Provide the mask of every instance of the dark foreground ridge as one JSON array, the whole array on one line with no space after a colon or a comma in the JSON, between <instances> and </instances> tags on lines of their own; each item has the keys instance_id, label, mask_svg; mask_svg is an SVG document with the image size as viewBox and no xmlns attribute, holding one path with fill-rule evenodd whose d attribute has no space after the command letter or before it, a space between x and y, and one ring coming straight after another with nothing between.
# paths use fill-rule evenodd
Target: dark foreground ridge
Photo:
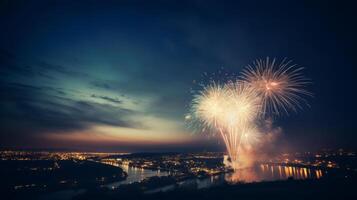
<instances>
[{"instance_id":1,"label":"dark foreground ridge","mask_svg":"<svg viewBox=\"0 0 357 200\"><path fill-rule=\"evenodd\" d=\"M229 185L227 184L212 188L199 190L183 189L179 189L174 191L151 194L145 194L140 192L140 188L131 187L124 190L113 191L107 190L92 190L75 198L77 200L87 200L102 199L106 200L123 199L137 199L156 200L160 199L181 200L216 199L214 200L227 199L286 199L335 199L357 199L357 193L356 189L357 183L356 177L352 178L348 178L311 180L292 180L269 182L252 183L246 184Z\"/></svg>"}]
</instances>

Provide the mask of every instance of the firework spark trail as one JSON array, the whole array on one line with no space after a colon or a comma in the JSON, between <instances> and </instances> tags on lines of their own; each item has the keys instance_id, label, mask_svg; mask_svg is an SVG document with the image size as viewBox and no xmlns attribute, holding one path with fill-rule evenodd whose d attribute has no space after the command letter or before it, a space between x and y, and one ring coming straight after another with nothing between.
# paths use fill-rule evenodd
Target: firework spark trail
<instances>
[{"instance_id":1,"label":"firework spark trail","mask_svg":"<svg viewBox=\"0 0 357 200\"><path fill-rule=\"evenodd\" d=\"M282 60L280 64L276 64L276 59L270 60L268 56L265 60L260 59L253 62L253 67L249 64L242 73L241 78L258 91L262 98L262 115L273 114L279 115L283 112L288 115L290 110L297 111L297 108L302 109L302 102L308 105L304 97L307 96L312 96L312 94L305 89L306 85L310 83L308 79L304 78L302 73L303 67L298 67L285 59Z\"/></svg>"},{"instance_id":2,"label":"firework spark trail","mask_svg":"<svg viewBox=\"0 0 357 200\"><path fill-rule=\"evenodd\" d=\"M269 114L274 114L279 115L283 110L287 115L290 109L294 111L302 107L301 102L307 103L303 97L313 95L304 88L310 82L303 77L301 72L303 68L295 68L297 65L291 65L291 61L282 60L277 66L275 58L270 61L268 57L266 60L257 60L253 63L253 67L249 66L244 70L241 76L242 80L229 81L224 84L213 83L205 87L199 94L194 96L191 107L191 114L188 119L192 118L200 123L205 129L210 128L218 131L224 142L231 162L231 167L235 170L240 168L239 157L241 148L251 149L259 138L259 132L256 125L257 121L263 119Z\"/></svg>"},{"instance_id":3,"label":"firework spark trail","mask_svg":"<svg viewBox=\"0 0 357 200\"><path fill-rule=\"evenodd\" d=\"M192 115L204 125L218 130L226 146L230 158L234 167L238 166L238 158L241 141L247 127L256 119L259 114L261 106L260 104L261 100L257 93L247 84L243 82L231 82L223 85L216 84L214 83L204 88L204 90L194 98L192 106Z\"/></svg>"}]
</instances>

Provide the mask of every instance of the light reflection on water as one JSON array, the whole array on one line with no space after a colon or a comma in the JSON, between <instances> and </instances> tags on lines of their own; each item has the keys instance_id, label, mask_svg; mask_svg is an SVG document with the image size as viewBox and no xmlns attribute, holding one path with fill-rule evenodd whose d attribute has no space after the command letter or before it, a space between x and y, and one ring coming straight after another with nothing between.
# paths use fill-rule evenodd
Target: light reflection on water
<instances>
[{"instance_id":1,"label":"light reflection on water","mask_svg":"<svg viewBox=\"0 0 357 200\"><path fill-rule=\"evenodd\" d=\"M225 183L225 182L232 183L238 183L243 182L247 183L252 182L271 181L278 180L285 180L291 177L295 179L319 179L324 175L322 170L303 167L286 166L276 165L261 164L251 168L242 169L238 171L234 172L211 176L206 178L195 178L182 181L177 183L177 185L171 185L163 187L158 188L149 192L167 191L176 188L194 188L198 189L207 188ZM115 188L119 186L124 184L128 184L136 182L140 182L146 178L154 176L167 176L170 174L168 172L164 172L157 170L151 170L133 167L126 165L121 165L124 171L128 173L127 179L123 181L116 182L106 185L106 187Z\"/></svg>"},{"instance_id":2,"label":"light reflection on water","mask_svg":"<svg viewBox=\"0 0 357 200\"><path fill-rule=\"evenodd\" d=\"M126 180L116 182L108 184L106 187L113 188L115 188L121 185L126 184L130 184L136 182L140 182L145 179L150 177L157 176L168 176L169 174L168 172L157 170L150 170L142 168L132 167L128 165L119 165L128 175L126 179Z\"/></svg>"},{"instance_id":3,"label":"light reflection on water","mask_svg":"<svg viewBox=\"0 0 357 200\"><path fill-rule=\"evenodd\" d=\"M322 177L324 172L320 169L315 169L304 167L285 166L277 165L266 165L258 165L254 167L250 168L242 169L238 171L230 173L223 174L211 176L207 178L201 179L196 178L183 181L184 182L179 183L179 187L187 187L199 189L206 188L219 185L227 182L232 184L239 183L245 183L266 181L285 180L291 177L294 179L318 179Z\"/></svg>"},{"instance_id":4,"label":"light reflection on water","mask_svg":"<svg viewBox=\"0 0 357 200\"><path fill-rule=\"evenodd\" d=\"M286 166L276 165L261 164L261 165L251 168L244 169L236 171L236 172L225 175L225 180L231 183L240 182L254 182L265 181L282 180L287 179L291 177L295 179L320 179L323 175L323 171L320 169L313 169L305 167Z\"/></svg>"},{"instance_id":5,"label":"light reflection on water","mask_svg":"<svg viewBox=\"0 0 357 200\"><path fill-rule=\"evenodd\" d=\"M285 180L292 176L295 179L317 179L322 178L323 174L322 170L318 169L312 169L304 167L283 166L275 165L266 165L260 165L250 168L243 169L236 172L216 175L201 179L197 178L190 179L182 181L177 183L177 186L173 185L157 188L153 190L147 191L147 193L164 192L178 188L202 189L220 185L227 182L232 184L244 182L246 183L253 182L269 181L280 180Z\"/></svg>"},{"instance_id":6,"label":"light reflection on water","mask_svg":"<svg viewBox=\"0 0 357 200\"><path fill-rule=\"evenodd\" d=\"M184 188L186 187L199 189L208 188L222 184L226 182L232 183L245 182L255 182L264 181L283 180L292 177L295 179L320 179L325 173L320 169L312 169L304 167L298 167L274 165L263 164L252 168L243 169L233 173L229 173L212 176L206 178L200 179L197 178L185 180L180 182L176 185L170 185L157 188L153 190L147 191L147 193L163 192L173 190L177 188ZM152 176L168 176L169 172L163 172L159 170L150 170L127 166L129 165L120 165L128 174L127 180L112 183L104 186L111 188L115 188L123 184L128 184L141 181ZM85 192L85 190L66 190L44 195L39 199L55 199L55 197L62 200L71 199L77 194Z\"/></svg>"}]
</instances>

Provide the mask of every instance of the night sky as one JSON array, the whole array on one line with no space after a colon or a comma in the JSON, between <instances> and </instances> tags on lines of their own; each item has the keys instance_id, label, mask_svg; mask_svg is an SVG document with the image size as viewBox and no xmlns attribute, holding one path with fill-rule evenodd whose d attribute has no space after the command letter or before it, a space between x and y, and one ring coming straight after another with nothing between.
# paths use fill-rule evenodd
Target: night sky
<instances>
[{"instance_id":1,"label":"night sky","mask_svg":"<svg viewBox=\"0 0 357 200\"><path fill-rule=\"evenodd\" d=\"M281 142L293 149L306 150L324 148L354 148L356 144L356 71L356 13L353 5L345 2L333 3L313 1L266 2L209 1L26 1L9 0L0 2L0 148L46 148L100 151L189 151L222 150L224 145L215 139L195 134L187 126L184 119L192 96L191 89L204 79L203 74L212 74L221 70L237 74L255 59L268 57L282 59L286 57L305 69L305 75L314 82L308 87L315 97L307 99L311 105L296 113L275 120L274 126L282 128Z\"/></svg>"}]
</instances>

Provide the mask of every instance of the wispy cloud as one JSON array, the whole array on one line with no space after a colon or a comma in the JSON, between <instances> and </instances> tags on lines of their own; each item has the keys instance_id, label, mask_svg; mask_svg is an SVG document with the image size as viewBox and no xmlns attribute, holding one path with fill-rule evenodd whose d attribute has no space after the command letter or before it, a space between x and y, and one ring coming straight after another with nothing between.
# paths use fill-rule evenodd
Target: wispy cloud
<instances>
[{"instance_id":1,"label":"wispy cloud","mask_svg":"<svg viewBox=\"0 0 357 200\"><path fill-rule=\"evenodd\" d=\"M93 98L97 98L105 100L112 103L118 104L122 104L123 102L123 101L118 99L118 98L109 97L107 96L103 96L92 94L91 97Z\"/></svg>"}]
</instances>

